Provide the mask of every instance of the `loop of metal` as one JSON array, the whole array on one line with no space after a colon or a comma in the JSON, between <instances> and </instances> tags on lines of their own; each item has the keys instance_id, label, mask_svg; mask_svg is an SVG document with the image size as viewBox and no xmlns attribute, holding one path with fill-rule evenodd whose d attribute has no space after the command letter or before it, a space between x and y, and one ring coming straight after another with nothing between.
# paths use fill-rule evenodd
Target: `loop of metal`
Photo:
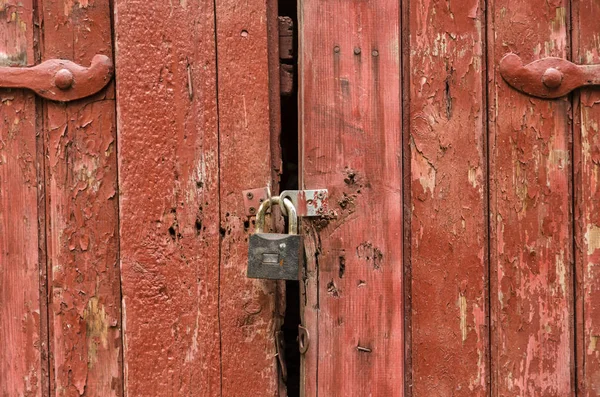
<instances>
[{"instance_id":1,"label":"loop of metal","mask_svg":"<svg viewBox=\"0 0 600 397\"><path fill-rule=\"evenodd\" d=\"M309 347L310 342L309 333L307 329L301 325L299 325L298 328L298 336L299 350L301 354L305 354L307 351Z\"/></svg>"},{"instance_id":2,"label":"loop of metal","mask_svg":"<svg viewBox=\"0 0 600 397\"><path fill-rule=\"evenodd\" d=\"M281 199L281 196L273 196L268 200L262 202L258 210L256 218L256 233L264 233L264 228L266 212L273 204L278 205L283 205L285 208L288 215L288 234L294 235L298 234L298 219L297 215L296 210L293 204L289 199L285 198Z\"/></svg>"}]
</instances>

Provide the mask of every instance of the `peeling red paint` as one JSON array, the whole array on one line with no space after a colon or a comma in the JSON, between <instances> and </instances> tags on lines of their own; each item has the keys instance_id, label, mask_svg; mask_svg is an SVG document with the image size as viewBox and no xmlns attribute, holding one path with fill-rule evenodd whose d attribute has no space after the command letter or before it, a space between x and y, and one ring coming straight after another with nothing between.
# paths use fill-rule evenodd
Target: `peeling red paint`
<instances>
[{"instance_id":1,"label":"peeling red paint","mask_svg":"<svg viewBox=\"0 0 600 397\"><path fill-rule=\"evenodd\" d=\"M20 90L0 90L0 396L40 396L46 383L41 357L47 347L42 326L45 306L40 294L40 281L38 244L41 238L37 220L42 218L38 204L37 181L38 177L37 152L35 97L31 93ZM0 8L0 66L33 65L33 12L32 1L21 1L5 1Z\"/></svg>"},{"instance_id":2,"label":"peeling red paint","mask_svg":"<svg viewBox=\"0 0 600 397\"><path fill-rule=\"evenodd\" d=\"M485 56L483 52L485 20L482 3L478 0L458 2L424 1L410 2L410 73L409 124L411 166L410 173L411 236L410 267L412 276L411 301L412 392L417 396L447 396L454 395L489 396L487 300L487 257L485 125L484 78Z\"/></svg>"},{"instance_id":3,"label":"peeling red paint","mask_svg":"<svg viewBox=\"0 0 600 397\"><path fill-rule=\"evenodd\" d=\"M509 0L496 0L491 4L489 20L495 22L488 26L490 78L489 92L490 104L491 223L492 315L492 383L497 395L567 396L574 394L573 274L571 197L571 173L569 103L566 98L553 101L534 99L509 87L498 74L497 64L507 51L518 51L524 63L548 56L567 57L566 14L567 1L546 2L542 1L517 2Z\"/></svg>"},{"instance_id":4,"label":"peeling red paint","mask_svg":"<svg viewBox=\"0 0 600 397\"><path fill-rule=\"evenodd\" d=\"M118 266L118 253L117 169L116 153L112 148L116 140L114 85L110 85L90 98L65 104L46 102L44 110L44 130L46 154L46 225L48 256L50 348L52 352L50 365L52 395L87 395L118 396L122 394L120 274ZM43 36L43 59L62 58L86 65L95 54L112 55L110 6L107 0L89 1L93 7L72 9L66 15L63 10L68 2L45 2L40 9L40 16L46 29Z\"/></svg>"}]
</instances>

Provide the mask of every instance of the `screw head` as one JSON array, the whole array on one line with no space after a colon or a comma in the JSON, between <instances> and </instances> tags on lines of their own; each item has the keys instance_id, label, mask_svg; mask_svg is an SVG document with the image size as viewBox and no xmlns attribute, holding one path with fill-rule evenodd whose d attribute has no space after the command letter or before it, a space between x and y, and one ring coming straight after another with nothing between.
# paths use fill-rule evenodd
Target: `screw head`
<instances>
[{"instance_id":1,"label":"screw head","mask_svg":"<svg viewBox=\"0 0 600 397\"><path fill-rule=\"evenodd\" d=\"M359 47L355 47L354 49L354 53L355 55L359 55L361 53L361 49Z\"/></svg>"},{"instance_id":2,"label":"screw head","mask_svg":"<svg viewBox=\"0 0 600 397\"><path fill-rule=\"evenodd\" d=\"M549 88L556 88L560 86L562 82L563 76L562 72L555 68L548 68L542 76L542 81L545 86Z\"/></svg>"},{"instance_id":3,"label":"screw head","mask_svg":"<svg viewBox=\"0 0 600 397\"><path fill-rule=\"evenodd\" d=\"M61 69L56 73L55 78L55 84L58 88L62 90L66 90L70 88L72 86L74 79L72 72L67 69Z\"/></svg>"},{"instance_id":4,"label":"screw head","mask_svg":"<svg viewBox=\"0 0 600 397\"><path fill-rule=\"evenodd\" d=\"M255 214L256 210L254 207L250 207L249 209L249 213L251 214Z\"/></svg>"},{"instance_id":5,"label":"screw head","mask_svg":"<svg viewBox=\"0 0 600 397\"><path fill-rule=\"evenodd\" d=\"M250 200L252 200L254 196L253 193L249 192L246 194L246 197Z\"/></svg>"}]
</instances>

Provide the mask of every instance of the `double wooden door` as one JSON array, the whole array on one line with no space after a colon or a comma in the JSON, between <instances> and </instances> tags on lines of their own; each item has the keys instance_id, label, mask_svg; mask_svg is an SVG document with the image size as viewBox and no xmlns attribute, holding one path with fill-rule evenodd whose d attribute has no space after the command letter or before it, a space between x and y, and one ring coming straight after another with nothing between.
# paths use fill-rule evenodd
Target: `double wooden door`
<instances>
[{"instance_id":1,"label":"double wooden door","mask_svg":"<svg viewBox=\"0 0 600 397\"><path fill-rule=\"evenodd\" d=\"M600 63L599 29L600 5L592 0L481 0L453 1L421 0L302 0L297 5L298 168L301 188L328 188L330 211L318 220L302 220L306 257L300 289L301 323L309 333L309 345L298 368L303 396L600 396L600 132L600 93L591 87L554 100L537 99L509 87L499 75L498 64L506 53L515 52L526 62L554 55L581 64ZM2 66L32 66L49 59L69 59L86 67L96 53L109 56L115 64L115 79L94 96L65 103L45 100L24 89L0 91L0 396L287 396L278 332L285 320L285 283L245 278L247 239L254 226L243 207L242 190L266 186L276 190L286 168L280 147L293 131L280 116L277 13L290 4L275 1L195 0L164 1L86 0L7 0L1 5L0 46Z\"/></svg>"}]
</instances>

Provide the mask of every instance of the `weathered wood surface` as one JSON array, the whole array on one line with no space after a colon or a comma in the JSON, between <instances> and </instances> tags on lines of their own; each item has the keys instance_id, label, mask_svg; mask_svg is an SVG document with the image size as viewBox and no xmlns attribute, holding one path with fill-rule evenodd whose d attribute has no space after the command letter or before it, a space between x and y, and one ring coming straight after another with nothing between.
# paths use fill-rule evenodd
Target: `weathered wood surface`
<instances>
[{"instance_id":1,"label":"weathered wood surface","mask_svg":"<svg viewBox=\"0 0 600 397\"><path fill-rule=\"evenodd\" d=\"M331 215L305 225L307 252L307 278L304 283L304 321L310 333L310 346L303 363L305 396L399 396L403 394L404 360L402 293L402 179L400 41L400 2L387 0L375 2L305 0L300 5L300 70L301 188L329 188Z\"/></svg>"},{"instance_id":2,"label":"weathered wood surface","mask_svg":"<svg viewBox=\"0 0 600 397\"><path fill-rule=\"evenodd\" d=\"M487 281L488 274L487 215L486 113L484 97L485 89L485 20L483 3L478 0L460 2L410 1L410 96L407 100L410 111L409 137L410 163L411 252L409 265L412 277L411 304L412 392L414 396L489 396L489 361Z\"/></svg>"},{"instance_id":3,"label":"weathered wood surface","mask_svg":"<svg viewBox=\"0 0 600 397\"><path fill-rule=\"evenodd\" d=\"M511 0L493 0L489 5L488 26L489 104L490 134L491 298L492 329L491 342L493 395L548 396L574 396L574 355L573 234L571 185L570 100L566 98L551 101L532 98L509 87L502 79L497 70L498 62L505 53L514 51L526 62L549 56L569 58L568 17L569 1L530 0L526 2Z\"/></svg>"},{"instance_id":4,"label":"weathered wood surface","mask_svg":"<svg viewBox=\"0 0 600 397\"><path fill-rule=\"evenodd\" d=\"M279 146L272 146L270 124L270 100L267 17L267 1L216 0L216 23L219 125L219 172L220 226L222 234L220 257L219 308L221 331L222 396L278 396L277 361L274 334L281 324L276 324L276 309L277 283L269 280L247 279L247 249L248 235L254 231L243 209L241 192L247 189L271 185L275 194L279 189L271 183L272 175L271 153L278 152Z\"/></svg>"},{"instance_id":5,"label":"weathered wood surface","mask_svg":"<svg viewBox=\"0 0 600 397\"><path fill-rule=\"evenodd\" d=\"M574 97L574 136L575 206L576 260L577 290L577 317L576 330L578 381L578 396L587 397L600 397L600 129L600 96L596 89L582 89ZM573 37L573 61L578 64L600 64L600 53L596 39L599 33L598 22L600 15L600 4L592 0L579 0L572 3Z\"/></svg>"},{"instance_id":6,"label":"weathered wood surface","mask_svg":"<svg viewBox=\"0 0 600 397\"><path fill-rule=\"evenodd\" d=\"M47 346L41 334L41 322L45 313L40 301L40 279L39 266L44 260L38 256L38 219L37 158L36 119L35 99L34 94L20 90L0 90L0 333L0 396L41 396L47 374L42 371L42 360L41 353ZM30 66L35 64L33 41L33 1L7 1L2 4L2 17L0 21L0 51L2 55L0 62L1 66Z\"/></svg>"},{"instance_id":7,"label":"weathered wood surface","mask_svg":"<svg viewBox=\"0 0 600 397\"><path fill-rule=\"evenodd\" d=\"M218 297L219 291L219 145L218 140L213 1L192 0L177 3L139 1L117 2L115 23L117 80L121 258L125 352L125 388L128 396L159 395L187 395L210 396L221 395Z\"/></svg>"},{"instance_id":8,"label":"weathered wood surface","mask_svg":"<svg viewBox=\"0 0 600 397\"><path fill-rule=\"evenodd\" d=\"M121 209L121 245L126 351L126 386L128 395L276 395L278 386L274 339L275 283L245 279L247 236L252 230L244 214L241 190L268 185L271 181L267 41L264 2L216 2L196 0L176 3L118 2L116 11Z\"/></svg>"},{"instance_id":9,"label":"weathered wood surface","mask_svg":"<svg viewBox=\"0 0 600 397\"><path fill-rule=\"evenodd\" d=\"M112 84L94 96L65 104L45 101L43 127L45 146L45 172L47 253L49 293L49 316L51 388L51 395L70 396L89 395L122 396L122 362L120 276L118 258L118 207L117 184L116 128L114 85ZM37 4L43 28L42 59L63 58L82 64L88 64L96 53L112 57L111 9L109 0L78 2L66 0L48 0Z\"/></svg>"}]
</instances>

